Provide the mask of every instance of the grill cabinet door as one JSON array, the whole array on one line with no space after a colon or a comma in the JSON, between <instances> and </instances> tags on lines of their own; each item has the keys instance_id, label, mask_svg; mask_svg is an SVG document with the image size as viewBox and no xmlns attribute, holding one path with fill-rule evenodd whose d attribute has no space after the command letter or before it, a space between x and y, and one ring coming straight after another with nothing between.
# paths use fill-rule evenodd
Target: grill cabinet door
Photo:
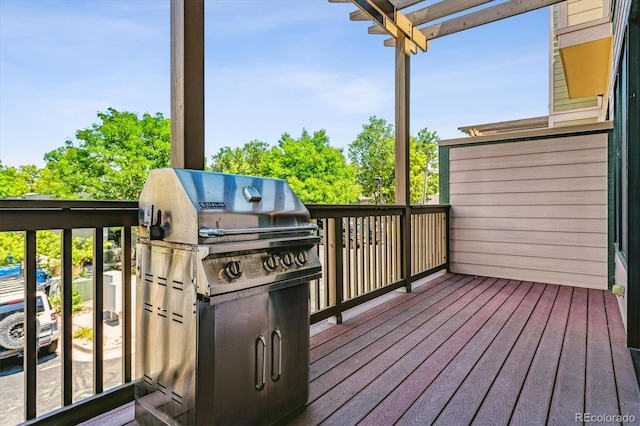
<instances>
[{"instance_id":1,"label":"grill cabinet door","mask_svg":"<svg viewBox=\"0 0 640 426\"><path fill-rule=\"evenodd\" d=\"M267 398L269 374L268 369L268 354L269 335L267 330L268 324L268 294L264 293L215 305L215 363L214 382L215 423L222 425L241 423L255 425L267 423ZM263 365L265 381L263 388L259 390L262 380Z\"/></svg>"},{"instance_id":2,"label":"grill cabinet door","mask_svg":"<svg viewBox=\"0 0 640 426\"><path fill-rule=\"evenodd\" d=\"M271 292L269 299L269 359L267 377L269 388L269 423L273 424L291 411L304 405L308 399L309 367L309 284L305 283Z\"/></svg>"}]
</instances>

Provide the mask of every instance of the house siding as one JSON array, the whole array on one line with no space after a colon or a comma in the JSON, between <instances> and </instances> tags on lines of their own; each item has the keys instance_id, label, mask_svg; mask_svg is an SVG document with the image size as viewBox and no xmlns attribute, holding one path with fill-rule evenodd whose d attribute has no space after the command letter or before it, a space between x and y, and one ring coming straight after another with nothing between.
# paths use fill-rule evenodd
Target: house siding
<instances>
[{"instance_id":1,"label":"house siding","mask_svg":"<svg viewBox=\"0 0 640 426\"><path fill-rule=\"evenodd\" d=\"M588 124L592 123L596 123L598 121L596 117L590 117L586 118L578 119L562 121L557 121L554 123L554 127L572 126Z\"/></svg>"},{"instance_id":2,"label":"house siding","mask_svg":"<svg viewBox=\"0 0 640 426\"><path fill-rule=\"evenodd\" d=\"M450 257L452 272L531 281L548 282L586 288L606 289L608 281L607 188L607 133L559 137L548 139L449 147L449 201L451 206Z\"/></svg>"},{"instance_id":3,"label":"house siding","mask_svg":"<svg viewBox=\"0 0 640 426\"><path fill-rule=\"evenodd\" d=\"M603 17L603 0L568 0L567 5L567 14L568 26L577 25L598 19Z\"/></svg>"},{"instance_id":4,"label":"house siding","mask_svg":"<svg viewBox=\"0 0 640 426\"><path fill-rule=\"evenodd\" d=\"M563 67L559 52L557 39L554 32L552 35L552 98L552 109L551 113L567 111L598 106L598 96L593 96L570 99L569 96ZM554 5L552 10L553 18L553 25L555 30L560 27L559 5Z\"/></svg>"}]
</instances>

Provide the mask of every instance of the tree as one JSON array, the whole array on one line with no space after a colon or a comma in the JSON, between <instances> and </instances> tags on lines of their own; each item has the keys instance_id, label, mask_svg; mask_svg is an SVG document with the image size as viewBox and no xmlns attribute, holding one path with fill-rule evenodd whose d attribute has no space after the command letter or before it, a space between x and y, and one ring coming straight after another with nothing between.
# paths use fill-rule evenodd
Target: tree
<instances>
[{"instance_id":1,"label":"tree","mask_svg":"<svg viewBox=\"0 0 640 426\"><path fill-rule=\"evenodd\" d=\"M285 133L263 162L263 175L287 180L292 189L304 203L343 204L356 202L360 191L355 182L355 172L353 167L348 165L341 149L331 147L325 130L315 131L312 136L304 128L301 135L296 139Z\"/></svg>"},{"instance_id":2,"label":"tree","mask_svg":"<svg viewBox=\"0 0 640 426\"><path fill-rule=\"evenodd\" d=\"M159 112L154 115L144 114L140 119L134 112L121 112L110 107L106 112L97 114L101 122L76 133L79 145L67 139L64 146L45 154L46 165L41 175L40 186L48 188L47 193L59 198L71 198L86 197L98 199L137 200L149 170L168 166L170 158L170 121Z\"/></svg>"},{"instance_id":3,"label":"tree","mask_svg":"<svg viewBox=\"0 0 640 426\"><path fill-rule=\"evenodd\" d=\"M18 197L28 193L36 191L40 170L34 165L21 166L17 168L11 166L5 167L0 161L0 198L11 197Z\"/></svg>"},{"instance_id":4,"label":"tree","mask_svg":"<svg viewBox=\"0 0 640 426\"><path fill-rule=\"evenodd\" d=\"M425 127L418 132L418 137L412 137L410 141L410 199L412 204L418 204L427 203L429 196L438 193L438 187L439 179L437 171L438 167L438 147L439 137L435 131L430 131Z\"/></svg>"},{"instance_id":5,"label":"tree","mask_svg":"<svg viewBox=\"0 0 640 426\"><path fill-rule=\"evenodd\" d=\"M359 189L355 182L354 168L347 163L342 151L330 146L329 139L324 130L316 131L312 135L305 129L297 140L287 133L282 135L277 146L270 149L266 143L258 141L252 141L239 148L234 149L225 147L212 157L211 170L219 172L232 173L278 178L286 180L303 203L330 203L343 204L357 201Z\"/></svg>"},{"instance_id":6,"label":"tree","mask_svg":"<svg viewBox=\"0 0 640 426\"><path fill-rule=\"evenodd\" d=\"M60 266L61 252L61 236L59 232L48 230L41 230L36 232L36 249L39 259L38 267L52 273L54 269ZM24 232L0 232L0 265L8 265L22 262L24 259ZM79 267L91 260L93 255L93 238L72 237L72 266Z\"/></svg>"},{"instance_id":7,"label":"tree","mask_svg":"<svg viewBox=\"0 0 640 426\"><path fill-rule=\"evenodd\" d=\"M363 190L363 195L373 198L377 203L381 197L383 202L391 203L395 202L395 139L393 126L383 119L379 119L373 116L349 147L349 159L357 166L356 176ZM438 178L437 173L428 173L436 171L438 162L437 145L439 138L437 133L424 128L419 131L417 137L410 137L410 200L412 204L422 203L423 191L427 195L435 194L438 189ZM425 172L428 178L425 185Z\"/></svg>"},{"instance_id":8,"label":"tree","mask_svg":"<svg viewBox=\"0 0 640 426\"><path fill-rule=\"evenodd\" d=\"M349 159L356 167L356 178L361 187L364 196L371 197L378 201L394 203L395 197L395 143L393 126L383 119L372 116L367 124L363 125L363 129L349 146L348 151Z\"/></svg>"},{"instance_id":9,"label":"tree","mask_svg":"<svg viewBox=\"0 0 640 426\"><path fill-rule=\"evenodd\" d=\"M209 170L217 172L256 176L262 175L263 169L262 165L264 156L268 154L269 146L266 142L255 140L247 143L242 147L233 149L229 147L224 147L216 154L212 156L212 163Z\"/></svg>"}]
</instances>

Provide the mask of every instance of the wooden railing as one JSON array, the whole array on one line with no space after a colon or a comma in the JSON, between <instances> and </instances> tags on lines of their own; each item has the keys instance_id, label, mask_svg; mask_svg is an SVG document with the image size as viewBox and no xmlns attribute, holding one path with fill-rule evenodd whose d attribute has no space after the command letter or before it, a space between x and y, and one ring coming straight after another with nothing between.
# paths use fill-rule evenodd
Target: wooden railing
<instances>
[{"instance_id":1,"label":"wooden railing","mask_svg":"<svg viewBox=\"0 0 640 426\"><path fill-rule=\"evenodd\" d=\"M131 229L138 224L138 202L53 201L49 200L0 200L0 232L13 231L24 232L25 241L24 272L25 327L23 368L24 372L24 419L27 423L38 422L58 424L73 424L133 400L132 369L132 273ZM37 230L59 230L61 245L61 289L62 311L59 318L62 332L60 338L60 385L50 384L38 394L37 383L36 296ZM92 306L93 318L92 377L87 379L91 384L89 392L94 395L78 402L73 394L74 377L80 373L74 370L73 355L72 308L73 287L72 276L73 230L89 228L93 235L93 289ZM103 274L96 272L104 270L103 251L103 238L104 228L121 228L122 311L119 319L121 326L121 383L105 391L104 359ZM60 408L44 412L36 406L43 392L60 392Z\"/></svg>"},{"instance_id":2,"label":"wooden railing","mask_svg":"<svg viewBox=\"0 0 640 426\"><path fill-rule=\"evenodd\" d=\"M138 202L22 200L0 200L0 232L17 231L25 233L25 319L26 329L24 359L24 420L28 423L70 424L80 422L133 400L132 363L132 228L138 224ZM311 323L334 316L339 322L343 311L393 290L403 287L410 291L411 281L448 267L448 206L420 206L408 208L401 206L369 206L309 205L309 210L314 221L320 225L321 243L317 248L323 267L323 278L311 282ZM122 312L120 318L122 330L121 361L121 380L114 386L112 379L105 387L103 300L103 274L93 273L93 331L91 395L79 401L73 394L74 373L72 318L72 230L89 229L93 235L93 271L103 271L103 230L108 227L121 229ZM60 407L47 412L38 407L41 389L37 389L36 308L36 247L38 230L60 230L62 311L60 317L62 332L60 350ZM402 244L406 234L411 244ZM404 272L410 264L410 275Z\"/></svg>"},{"instance_id":3,"label":"wooden railing","mask_svg":"<svg viewBox=\"0 0 640 426\"><path fill-rule=\"evenodd\" d=\"M403 287L410 291L411 282L442 269L446 269L448 264L448 225L448 206L416 206L406 209L401 206L386 206L307 205L313 220L320 227L321 243L317 249L323 268L323 277L311 283L311 323L333 317L336 322L341 322L341 312L393 290ZM408 233L410 252L406 253L402 243L406 228ZM410 265L410 276L402 272L407 261ZM410 216L407 224L407 209Z\"/></svg>"}]
</instances>

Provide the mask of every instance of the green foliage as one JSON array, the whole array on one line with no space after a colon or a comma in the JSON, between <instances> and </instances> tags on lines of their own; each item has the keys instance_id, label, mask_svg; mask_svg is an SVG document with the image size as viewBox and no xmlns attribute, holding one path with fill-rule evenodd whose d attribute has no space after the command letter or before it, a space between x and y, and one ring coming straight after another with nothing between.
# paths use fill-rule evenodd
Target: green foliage
<instances>
[{"instance_id":1,"label":"green foliage","mask_svg":"<svg viewBox=\"0 0 640 426\"><path fill-rule=\"evenodd\" d=\"M369 123L363 125L363 130L349 147L349 158L357 168L357 178L363 189L363 195L373 198L377 203L380 199L380 189L383 203L395 203L395 137L392 125L383 119L379 119L374 116L369 119ZM439 140L438 134L425 128L418 131L418 137L410 137L410 200L412 204L422 203L423 191L426 192L425 203L428 196L436 193L438 189L438 175L436 171L438 166L438 153L437 144ZM427 180L425 189L425 173L427 173Z\"/></svg>"},{"instance_id":2,"label":"green foliage","mask_svg":"<svg viewBox=\"0 0 640 426\"><path fill-rule=\"evenodd\" d=\"M212 156L212 163L209 170L216 172L228 173L252 176L262 176L264 155L268 154L269 147L267 143L255 140L247 143L242 147L233 149L229 147L224 147L216 154Z\"/></svg>"},{"instance_id":3,"label":"green foliage","mask_svg":"<svg viewBox=\"0 0 640 426\"><path fill-rule=\"evenodd\" d=\"M0 197L19 196L31 191L66 199L81 198L128 200L137 200L150 169L168 167L170 160L170 121L161 114L139 116L130 112L120 112L110 107L106 112L98 112L99 122L76 133L76 142L67 140L62 147L45 154L46 166L40 170L36 166L4 167L0 162ZM304 129L298 139L285 132L273 148L263 141L253 140L238 148L223 147L211 159L209 170L228 173L271 177L285 179L304 203L343 204L357 202L360 195L385 203L395 203L395 140L393 126L383 119L371 117L348 149L349 165L342 150L330 146L329 139L324 129L311 134ZM420 129L417 137L410 137L410 203L419 203L438 191L437 133ZM78 253L74 255L74 264L90 259L91 255L83 255L83 246L79 242ZM41 253L58 260L53 254L60 251L50 246ZM9 249L0 246L0 262L8 255ZM10 245L13 256L22 257L22 248L17 252Z\"/></svg>"},{"instance_id":4,"label":"green foliage","mask_svg":"<svg viewBox=\"0 0 640 426\"><path fill-rule=\"evenodd\" d=\"M372 197L378 202L381 198L383 203L393 203L395 199L395 142L393 126L382 119L372 116L367 124L363 125L363 129L349 147L348 153L350 161L356 166L356 177L362 188L363 196ZM382 189L382 197L379 196Z\"/></svg>"},{"instance_id":5,"label":"green foliage","mask_svg":"<svg viewBox=\"0 0 640 426\"><path fill-rule=\"evenodd\" d=\"M24 232L0 232L0 266L5 266L21 262L24 257ZM11 256L11 262L9 262L9 256Z\"/></svg>"},{"instance_id":6,"label":"green foliage","mask_svg":"<svg viewBox=\"0 0 640 426\"><path fill-rule=\"evenodd\" d=\"M55 269L60 267L61 251L61 239L60 234L50 230L36 231L36 251L38 255L38 267L53 275ZM0 235L0 265L8 265L9 256L11 255L13 263L18 263L24 260L24 232L2 232ZM74 237L72 240L72 265L77 268L88 262L90 262L93 256L93 238L87 238Z\"/></svg>"},{"instance_id":7,"label":"green foliage","mask_svg":"<svg viewBox=\"0 0 640 426\"><path fill-rule=\"evenodd\" d=\"M355 179L355 172L353 166L347 164L346 160L341 150L331 147L325 130L315 131L312 136L305 129L297 140L286 133L282 135L277 147L272 148L264 163L263 171L265 176L285 179L303 203L341 204L352 203L356 201L360 191Z\"/></svg>"},{"instance_id":8,"label":"green foliage","mask_svg":"<svg viewBox=\"0 0 640 426\"><path fill-rule=\"evenodd\" d=\"M324 130L316 131L311 135L304 128L300 138L294 138L287 133L283 134L276 147L269 149L268 144L258 141L252 141L239 148L224 147L212 157L211 170L219 172L272 177L286 180L301 200L305 203L343 204L357 201L359 188L355 181L355 172L353 166L348 165L342 151L330 146L329 139Z\"/></svg>"},{"instance_id":9,"label":"green foliage","mask_svg":"<svg viewBox=\"0 0 640 426\"><path fill-rule=\"evenodd\" d=\"M133 200L137 199L150 169L168 167L170 158L170 121L160 113L154 115L144 114L140 119L136 114L129 112L121 112L109 107L108 112L96 114L101 122L76 133L78 145L68 139L62 147L45 154L46 166L41 175L41 186L47 188L46 192L58 198L77 198L87 197L98 199Z\"/></svg>"},{"instance_id":10,"label":"green foliage","mask_svg":"<svg viewBox=\"0 0 640 426\"><path fill-rule=\"evenodd\" d=\"M76 339L83 339L91 341L93 340L93 329L89 327L80 326L73 334L73 338Z\"/></svg>"},{"instance_id":11,"label":"green foliage","mask_svg":"<svg viewBox=\"0 0 640 426\"><path fill-rule=\"evenodd\" d=\"M37 191L37 184L39 175L39 171L37 167L33 165L22 166L17 168L13 167L4 167L0 161L0 198L11 197L19 197L28 193Z\"/></svg>"},{"instance_id":12,"label":"green foliage","mask_svg":"<svg viewBox=\"0 0 640 426\"><path fill-rule=\"evenodd\" d=\"M81 295L77 289L72 289L72 307L71 309L72 313L76 313L82 311L83 309L82 299ZM62 296L63 295L59 294L55 296L49 297L50 302L54 310L60 313L62 312Z\"/></svg>"},{"instance_id":13,"label":"green foliage","mask_svg":"<svg viewBox=\"0 0 640 426\"><path fill-rule=\"evenodd\" d=\"M424 198L425 204L428 200L430 195L436 194L438 191L439 176L437 171L438 167L438 146L439 138L436 132L429 131L425 128L418 131L418 136L410 138L410 202L413 204L422 204ZM425 187L425 173L427 178Z\"/></svg>"}]
</instances>

